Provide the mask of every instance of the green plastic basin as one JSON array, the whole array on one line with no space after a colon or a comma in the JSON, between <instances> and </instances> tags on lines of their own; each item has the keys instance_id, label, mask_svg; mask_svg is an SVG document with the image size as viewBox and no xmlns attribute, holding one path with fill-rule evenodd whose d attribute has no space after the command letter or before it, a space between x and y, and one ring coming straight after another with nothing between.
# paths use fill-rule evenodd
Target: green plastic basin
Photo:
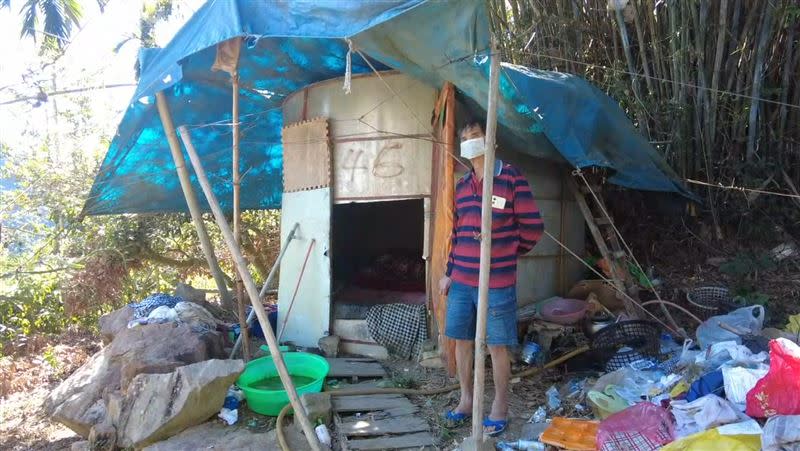
<instances>
[{"instance_id":1,"label":"green plastic basin","mask_svg":"<svg viewBox=\"0 0 800 451\"><path fill-rule=\"evenodd\" d=\"M250 386L266 378L277 377L278 375L272 356L265 356L247 363L245 370L238 379L237 384L243 391L249 407L255 412L264 415L277 416L282 408L290 402L286 390L263 390ZM313 393L322 391L324 380L329 371L329 363L322 357L314 354L298 352L289 352L281 354L291 376L303 376L314 380L302 386L295 386L299 396L305 393Z\"/></svg>"}]
</instances>

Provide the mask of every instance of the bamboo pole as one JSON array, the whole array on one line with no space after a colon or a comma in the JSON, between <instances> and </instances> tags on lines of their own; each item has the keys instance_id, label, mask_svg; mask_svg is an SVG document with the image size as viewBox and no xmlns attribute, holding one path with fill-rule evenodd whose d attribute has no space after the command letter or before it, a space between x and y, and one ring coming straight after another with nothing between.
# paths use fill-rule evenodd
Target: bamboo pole
<instances>
[{"instance_id":1,"label":"bamboo pole","mask_svg":"<svg viewBox=\"0 0 800 451\"><path fill-rule=\"evenodd\" d=\"M294 410L295 417L299 422L309 444L314 451L321 451L321 447L305 410L301 403L280 351L277 340L269 323L266 312L261 304L258 290L249 272L247 263L228 223L217 199L212 189L201 162L193 144L188 129L182 125L178 130L188 153L199 182L208 201L227 246L233 257L235 265L244 285L260 323L280 378Z\"/></svg>"},{"instance_id":2,"label":"bamboo pole","mask_svg":"<svg viewBox=\"0 0 800 451\"><path fill-rule=\"evenodd\" d=\"M241 246L241 209L240 205L241 191L241 183L239 163L240 158L239 83L238 71L234 71L231 75L232 95L232 171L233 197L233 234L237 245ZM247 363L251 357L248 326L246 315L244 296L244 289L241 277L236 277L236 294L243 360Z\"/></svg>"},{"instance_id":3,"label":"bamboo pole","mask_svg":"<svg viewBox=\"0 0 800 451\"><path fill-rule=\"evenodd\" d=\"M479 450L483 441L483 398L484 400L486 327L488 311L488 303L492 234L492 210L491 206L495 165L495 149L500 60L495 39L491 40L491 59L486 126L484 167L481 214L479 281L475 344L472 436L471 440Z\"/></svg>"},{"instance_id":4,"label":"bamboo pole","mask_svg":"<svg viewBox=\"0 0 800 451\"><path fill-rule=\"evenodd\" d=\"M259 294L259 301L261 301L268 291L268 288L276 273L285 254L289 244L295 237L296 232L299 227L299 223L295 223L292 229L288 235L276 260L273 265ZM242 336L240 335L235 343L231 353L231 359L235 356L238 351L238 349L241 345ZM255 310L251 310L246 321L249 328L255 316Z\"/></svg>"},{"instance_id":5,"label":"bamboo pole","mask_svg":"<svg viewBox=\"0 0 800 451\"><path fill-rule=\"evenodd\" d=\"M157 107L159 114L178 175L180 184L192 218L201 247L218 290L223 307L230 310L233 305L232 299L227 287L224 275L214 254L214 250L202 219L202 214L196 194L192 186L184 157L176 134L170 111L163 92L156 93Z\"/></svg>"}]
</instances>

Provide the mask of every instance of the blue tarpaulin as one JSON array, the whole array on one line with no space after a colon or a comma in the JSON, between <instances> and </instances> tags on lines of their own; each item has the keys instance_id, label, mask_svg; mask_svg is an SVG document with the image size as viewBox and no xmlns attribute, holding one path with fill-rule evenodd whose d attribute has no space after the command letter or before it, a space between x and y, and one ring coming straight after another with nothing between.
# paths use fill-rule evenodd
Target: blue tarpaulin
<instances>
[{"instance_id":1,"label":"blue tarpaulin","mask_svg":"<svg viewBox=\"0 0 800 451\"><path fill-rule=\"evenodd\" d=\"M282 194L281 104L288 94L312 83L345 75L347 51L352 47L352 74L373 71L360 55L364 54L376 70L396 69L438 88L446 81L453 82L466 97L485 109L488 90L489 32L483 0L395 0L370 2L354 0L327 2L308 0L279 1L211 0L202 6L164 49L149 49L140 56L141 72L137 90L111 144L83 210L87 215L187 211L154 98L155 93L164 90L176 126L187 125L222 207L230 211L232 200L231 169L231 86L229 73L211 70L219 43L238 36L243 38L239 67L241 139L242 209L279 208ZM564 159L575 167L600 166L612 169L611 182L637 189L686 193L657 151L639 134L616 103L580 77L503 64L500 85L499 120L501 144L543 158Z\"/></svg>"}]
</instances>

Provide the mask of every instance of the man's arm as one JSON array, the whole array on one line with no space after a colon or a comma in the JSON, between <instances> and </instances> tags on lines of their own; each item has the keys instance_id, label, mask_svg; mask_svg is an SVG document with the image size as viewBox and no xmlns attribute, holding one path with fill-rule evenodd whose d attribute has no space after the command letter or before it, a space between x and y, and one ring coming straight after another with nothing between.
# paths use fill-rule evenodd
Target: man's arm
<instances>
[{"instance_id":1,"label":"man's arm","mask_svg":"<svg viewBox=\"0 0 800 451\"><path fill-rule=\"evenodd\" d=\"M515 216L519 229L520 240L518 250L519 255L525 254L531 251L540 239L544 231L544 224L540 212L532 194L530 187L525 177L515 170L514 179L514 192L513 207Z\"/></svg>"},{"instance_id":2,"label":"man's arm","mask_svg":"<svg viewBox=\"0 0 800 451\"><path fill-rule=\"evenodd\" d=\"M453 207L453 223L450 240L450 247L447 264L445 277L450 277L453 269L454 263L454 250L456 246L457 240L457 226L458 222L457 209Z\"/></svg>"}]
</instances>

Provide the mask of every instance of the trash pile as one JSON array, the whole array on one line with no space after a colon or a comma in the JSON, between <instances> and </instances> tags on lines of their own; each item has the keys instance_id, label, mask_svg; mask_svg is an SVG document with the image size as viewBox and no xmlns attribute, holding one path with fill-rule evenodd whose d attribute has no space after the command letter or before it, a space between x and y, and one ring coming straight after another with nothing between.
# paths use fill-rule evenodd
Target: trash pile
<instances>
[{"instance_id":1,"label":"trash pile","mask_svg":"<svg viewBox=\"0 0 800 451\"><path fill-rule=\"evenodd\" d=\"M679 450L684 451L717 450L800 450L800 314L791 317L784 330L764 328L765 308L760 305L738 306L730 301L724 288L704 287L688 293L688 308L703 320L692 338L681 339L665 332L654 322L626 319L622 313L613 321L588 332L591 359L599 366L599 376L573 379L547 390L545 403L535 410L518 440L501 442L496 445L498 450L536 450L553 449L619 451ZM535 324L548 315L551 322L583 307L588 312L583 321L593 326L593 309L605 316L614 314L606 310L588 307L598 296L586 296L593 298L583 306L555 299L544 302L555 303L562 309L539 305L533 317L528 340L523 348L523 361L535 364L541 360L531 356L530 342L543 327ZM536 352L547 353L547 346L533 346ZM715 302L707 302L709 296L716 297Z\"/></svg>"}]
</instances>

